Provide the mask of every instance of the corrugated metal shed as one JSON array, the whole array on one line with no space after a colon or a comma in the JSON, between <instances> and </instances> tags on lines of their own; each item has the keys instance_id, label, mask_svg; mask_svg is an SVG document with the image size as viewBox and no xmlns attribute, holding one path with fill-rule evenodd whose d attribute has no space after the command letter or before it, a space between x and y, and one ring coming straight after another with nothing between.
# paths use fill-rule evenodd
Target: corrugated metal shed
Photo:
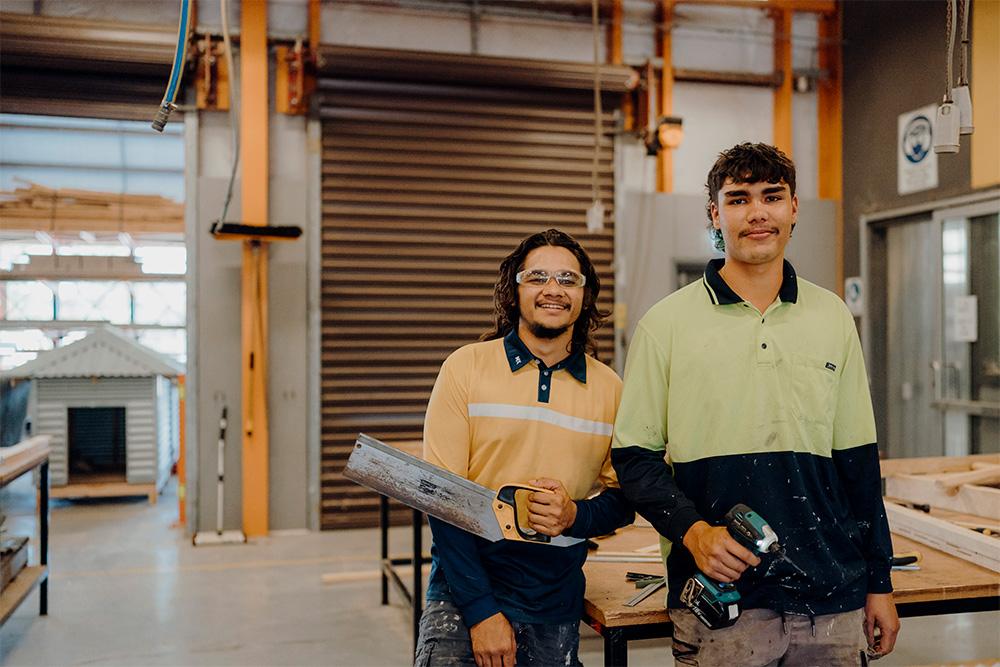
<instances>
[{"instance_id":1,"label":"corrugated metal shed","mask_svg":"<svg viewBox=\"0 0 1000 667\"><path fill-rule=\"evenodd\" d=\"M85 338L64 347L42 353L35 359L5 373L9 378L102 377L141 377L156 376L175 377L185 372L183 366L132 340L115 328L106 325L94 331Z\"/></svg>"}]
</instances>

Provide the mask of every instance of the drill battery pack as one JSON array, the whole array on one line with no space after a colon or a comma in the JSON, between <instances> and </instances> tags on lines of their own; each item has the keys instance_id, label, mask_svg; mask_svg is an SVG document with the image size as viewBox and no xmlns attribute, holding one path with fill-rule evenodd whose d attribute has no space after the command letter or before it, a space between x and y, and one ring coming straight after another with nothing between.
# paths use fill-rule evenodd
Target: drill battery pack
<instances>
[{"instance_id":1,"label":"drill battery pack","mask_svg":"<svg viewBox=\"0 0 1000 667\"><path fill-rule=\"evenodd\" d=\"M681 600L704 625L712 630L732 626L736 622L741 613L740 596L735 585L713 581L700 572L688 579L680 595Z\"/></svg>"}]
</instances>

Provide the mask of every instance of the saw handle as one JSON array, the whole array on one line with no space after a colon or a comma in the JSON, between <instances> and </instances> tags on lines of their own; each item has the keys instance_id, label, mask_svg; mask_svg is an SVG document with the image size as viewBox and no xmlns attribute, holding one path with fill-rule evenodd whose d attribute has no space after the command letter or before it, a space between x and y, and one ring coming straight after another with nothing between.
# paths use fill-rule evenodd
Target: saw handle
<instances>
[{"instance_id":1,"label":"saw handle","mask_svg":"<svg viewBox=\"0 0 1000 667\"><path fill-rule=\"evenodd\" d=\"M544 493L551 493L548 490L524 484L509 484L501 487L497 494L493 509L505 538L514 540L543 543L551 543L551 537L537 532L527 526L527 518L528 514L526 501L518 505L518 494L539 492Z\"/></svg>"}]
</instances>

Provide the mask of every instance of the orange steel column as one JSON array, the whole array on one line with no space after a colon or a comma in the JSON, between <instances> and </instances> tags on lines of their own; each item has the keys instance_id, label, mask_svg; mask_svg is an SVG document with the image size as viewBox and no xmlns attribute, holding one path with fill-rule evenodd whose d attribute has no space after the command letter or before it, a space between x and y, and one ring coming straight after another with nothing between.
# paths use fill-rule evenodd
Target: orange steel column
<instances>
[{"instance_id":1,"label":"orange steel column","mask_svg":"<svg viewBox=\"0 0 1000 667\"><path fill-rule=\"evenodd\" d=\"M245 0L242 4L242 24L240 40L241 99L242 215L244 224L266 226L268 221L267 207L268 203L267 173L268 145L268 76L266 22L267 0Z\"/></svg>"},{"instance_id":2,"label":"orange steel column","mask_svg":"<svg viewBox=\"0 0 1000 667\"><path fill-rule=\"evenodd\" d=\"M309 45L314 50L319 48L321 37L321 5L320 0L309 0L308 9L308 23Z\"/></svg>"},{"instance_id":3,"label":"orange steel column","mask_svg":"<svg viewBox=\"0 0 1000 667\"><path fill-rule=\"evenodd\" d=\"M609 34L608 50L610 57L610 63L616 65L622 65L624 61L623 52L623 27L624 17L623 0L614 0L612 8L611 27ZM631 91L621 95L621 108L623 119L623 129L629 133L635 129L635 110Z\"/></svg>"},{"instance_id":4,"label":"orange steel column","mask_svg":"<svg viewBox=\"0 0 1000 667\"><path fill-rule=\"evenodd\" d=\"M177 524L182 530L186 530L186 376L182 373L178 378L177 388L178 392L178 413L179 419L178 423L179 449L177 467L178 485L177 489L178 505L178 519Z\"/></svg>"},{"instance_id":5,"label":"orange steel column","mask_svg":"<svg viewBox=\"0 0 1000 667\"><path fill-rule=\"evenodd\" d=\"M792 158L792 97L793 85L791 36L792 28L792 12L787 9L773 9L774 29L774 69L782 74L782 84L774 93L774 121L773 144Z\"/></svg>"},{"instance_id":6,"label":"orange steel column","mask_svg":"<svg viewBox=\"0 0 1000 667\"><path fill-rule=\"evenodd\" d=\"M843 291L843 224L841 203L842 197L842 87L841 64L841 32L839 5L831 14L821 16L819 22L819 68L830 75L817 81L818 173L818 196L823 199L837 200L838 204L836 223L836 264L838 293Z\"/></svg>"},{"instance_id":7,"label":"orange steel column","mask_svg":"<svg viewBox=\"0 0 1000 667\"><path fill-rule=\"evenodd\" d=\"M662 65L658 116L668 117L673 115L672 104L672 94L674 80L672 70L672 30L673 8L675 3L671 0L661 0L661 38L660 45ZM663 148L658 153L657 188L659 192L672 193L673 177L672 149Z\"/></svg>"},{"instance_id":8,"label":"orange steel column","mask_svg":"<svg viewBox=\"0 0 1000 667\"><path fill-rule=\"evenodd\" d=\"M266 391L267 242L243 241L242 266L242 402L242 495L243 529L247 537L266 535L268 531L268 437ZM242 216L244 224L262 226L268 225L268 117L267 0L244 0L242 4L241 42L241 98Z\"/></svg>"},{"instance_id":9,"label":"orange steel column","mask_svg":"<svg viewBox=\"0 0 1000 667\"><path fill-rule=\"evenodd\" d=\"M623 25L624 17L623 0L614 0L612 8L609 50L610 58L610 64L619 65L623 64Z\"/></svg>"}]
</instances>

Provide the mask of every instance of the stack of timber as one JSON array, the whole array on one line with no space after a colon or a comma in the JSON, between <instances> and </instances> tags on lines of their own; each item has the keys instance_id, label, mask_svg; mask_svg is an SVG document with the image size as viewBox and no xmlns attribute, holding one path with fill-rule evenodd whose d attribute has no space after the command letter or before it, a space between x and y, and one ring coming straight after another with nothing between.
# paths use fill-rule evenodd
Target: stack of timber
<instances>
[{"instance_id":1,"label":"stack of timber","mask_svg":"<svg viewBox=\"0 0 1000 667\"><path fill-rule=\"evenodd\" d=\"M13 537L0 540L0 591L4 590L27 564L27 544L29 540L27 537Z\"/></svg>"},{"instance_id":2,"label":"stack of timber","mask_svg":"<svg viewBox=\"0 0 1000 667\"><path fill-rule=\"evenodd\" d=\"M184 234L184 205L159 195L126 194L72 189L54 189L30 183L27 188L17 188L12 191L0 191L0 218L4 219L4 232L21 231L33 233L39 231L55 236L75 236L82 232L98 235L126 233L134 235L151 234Z\"/></svg>"},{"instance_id":3,"label":"stack of timber","mask_svg":"<svg viewBox=\"0 0 1000 667\"><path fill-rule=\"evenodd\" d=\"M882 460L882 475L885 479L886 509L891 531L1000 573L1000 453L960 457L942 457Z\"/></svg>"}]
</instances>

